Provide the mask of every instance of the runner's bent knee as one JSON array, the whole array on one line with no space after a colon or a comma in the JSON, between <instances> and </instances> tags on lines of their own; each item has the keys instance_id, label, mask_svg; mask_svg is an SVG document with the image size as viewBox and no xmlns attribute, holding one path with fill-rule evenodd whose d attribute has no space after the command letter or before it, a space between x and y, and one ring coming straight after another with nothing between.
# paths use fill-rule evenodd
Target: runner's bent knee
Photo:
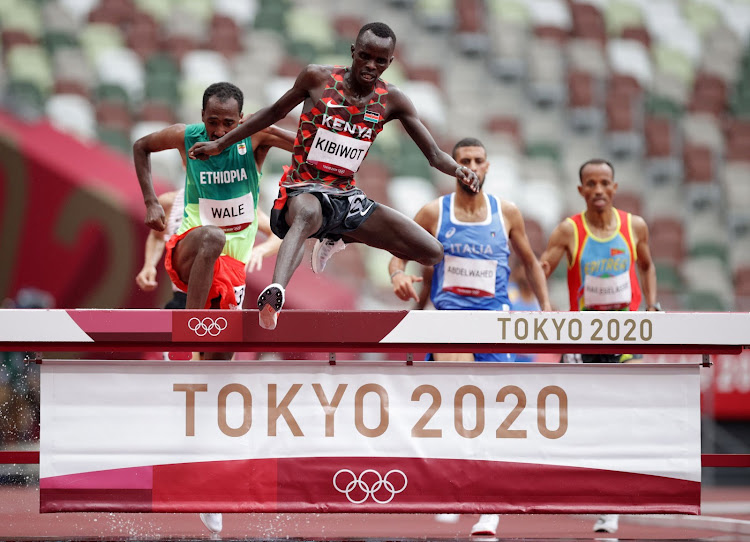
<instances>
[{"instance_id":1,"label":"runner's bent knee","mask_svg":"<svg viewBox=\"0 0 750 542\"><path fill-rule=\"evenodd\" d=\"M205 252L212 255L216 253L216 258L220 254L224 247L226 240L226 236L223 230L215 226L202 226L197 232L200 247L200 251Z\"/></svg>"},{"instance_id":2,"label":"runner's bent knee","mask_svg":"<svg viewBox=\"0 0 750 542\"><path fill-rule=\"evenodd\" d=\"M295 227L300 229L307 234L311 234L317 231L322 225L322 213L320 204L316 198L313 196L308 198L297 200L290 207L288 218L290 222L290 227ZM298 195L295 199L304 197Z\"/></svg>"}]
</instances>

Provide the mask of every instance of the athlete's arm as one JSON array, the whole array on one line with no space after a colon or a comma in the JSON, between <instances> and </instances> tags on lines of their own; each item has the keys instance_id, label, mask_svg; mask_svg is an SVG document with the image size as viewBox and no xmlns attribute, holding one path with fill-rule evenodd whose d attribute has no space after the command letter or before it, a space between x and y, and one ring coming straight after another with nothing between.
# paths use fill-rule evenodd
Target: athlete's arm
<instances>
[{"instance_id":1,"label":"athlete's arm","mask_svg":"<svg viewBox=\"0 0 750 542\"><path fill-rule=\"evenodd\" d=\"M246 272L252 272L262 270L262 262L265 257L271 256L277 253L281 244L282 240L275 235L271 230L270 223L270 217L262 211L257 210L258 230L268 236L265 241L254 246L250 258L246 267Z\"/></svg>"},{"instance_id":2,"label":"athlete's arm","mask_svg":"<svg viewBox=\"0 0 750 542\"><path fill-rule=\"evenodd\" d=\"M273 104L256 112L250 119L244 122L218 140L210 142L196 142L188 152L189 158L205 160L210 156L219 154L226 148L240 141L257 133L282 119L298 105L310 96L310 90L319 86L329 74L330 70L324 66L316 65L309 65L301 71L292 87L280 98Z\"/></svg>"},{"instance_id":3,"label":"athlete's arm","mask_svg":"<svg viewBox=\"0 0 750 542\"><path fill-rule=\"evenodd\" d=\"M568 263L571 263L573 258L573 251L572 246L574 235L573 225L568 220L564 220L555 229L551 235L546 248L540 259L541 266L547 278L553 273L563 256L567 256Z\"/></svg>"},{"instance_id":4,"label":"athlete's arm","mask_svg":"<svg viewBox=\"0 0 750 542\"><path fill-rule=\"evenodd\" d=\"M522 214L515 204L502 199L501 204L503 215L509 227L509 238L515 254L519 256L524 266L526 275L543 312L551 310L545 274L531 247L525 230L525 226Z\"/></svg>"},{"instance_id":5,"label":"athlete's arm","mask_svg":"<svg viewBox=\"0 0 750 542\"><path fill-rule=\"evenodd\" d=\"M175 124L160 131L149 134L136 141L133 146L133 156L136 173L146 207L146 214L145 223L149 228L162 232L166 226L166 215L154 191L151 172L150 153L171 149L180 149L184 144L185 124Z\"/></svg>"},{"instance_id":6,"label":"athlete's arm","mask_svg":"<svg viewBox=\"0 0 750 542\"><path fill-rule=\"evenodd\" d=\"M475 173L467 167L459 165L451 156L440 149L427 129L421 121L411 100L396 87L390 85L388 97L388 120L395 118L399 120L410 137L415 142L429 162L431 166L448 175L454 176L461 182L476 192L478 191L479 180Z\"/></svg>"},{"instance_id":7,"label":"athlete's arm","mask_svg":"<svg viewBox=\"0 0 750 542\"><path fill-rule=\"evenodd\" d=\"M642 217L636 215L632 215L632 223L633 231L637 241L636 246L637 263L639 270L641 287L643 291L647 309L656 305L657 287L656 270L650 252L648 227L645 221Z\"/></svg>"},{"instance_id":8,"label":"athlete's arm","mask_svg":"<svg viewBox=\"0 0 750 542\"><path fill-rule=\"evenodd\" d=\"M428 266L422 266L422 286L418 303L417 304L417 309L422 310L426 307L430 299L432 281L434 274L434 267Z\"/></svg>"},{"instance_id":9,"label":"athlete's arm","mask_svg":"<svg viewBox=\"0 0 750 542\"><path fill-rule=\"evenodd\" d=\"M152 291L157 287L158 283L156 279L157 275L157 266L163 253L165 244L164 233L151 229L146 240L144 250L144 263L142 268L135 278L138 287L145 291ZM158 199L166 215L168 216L175 199L176 191L170 191L160 195Z\"/></svg>"},{"instance_id":10,"label":"athlete's arm","mask_svg":"<svg viewBox=\"0 0 750 542\"><path fill-rule=\"evenodd\" d=\"M252 139L253 151L257 169L260 171L264 162L268 152L273 146L287 151L292 152L295 138L295 134L291 131L280 128L274 124L253 135Z\"/></svg>"},{"instance_id":11,"label":"athlete's arm","mask_svg":"<svg viewBox=\"0 0 750 542\"><path fill-rule=\"evenodd\" d=\"M412 284L423 281L423 277L407 274L405 271L408 261L394 256L389 263L388 270L395 295L405 302L412 298L420 305L419 308L423 308L425 304L420 301L420 296ZM416 222L432 235L436 236L436 232L439 215L439 200L434 200L419 210L414 219ZM425 292L425 288L423 284L422 292L424 297Z\"/></svg>"}]
</instances>

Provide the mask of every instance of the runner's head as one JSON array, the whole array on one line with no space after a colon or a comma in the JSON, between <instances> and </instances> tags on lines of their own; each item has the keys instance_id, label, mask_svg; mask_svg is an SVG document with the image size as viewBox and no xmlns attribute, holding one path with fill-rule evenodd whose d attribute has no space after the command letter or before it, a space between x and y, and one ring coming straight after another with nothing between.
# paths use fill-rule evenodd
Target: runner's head
<instances>
[{"instance_id":1,"label":"runner's head","mask_svg":"<svg viewBox=\"0 0 750 542\"><path fill-rule=\"evenodd\" d=\"M209 140L216 140L238 126L241 118L244 98L242 91L233 84L226 82L211 84L204 92L202 107L202 120L205 126Z\"/></svg>"},{"instance_id":2,"label":"runner's head","mask_svg":"<svg viewBox=\"0 0 750 542\"><path fill-rule=\"evenodd\" d=\"M487 159L486 149L481 141L475 138L464 138L457 142L452 151L452 156L459 165L467 167L473 171L479 178L479 191L475 193L468 187L462 183L457 181L457 185L466 192L473 195L481 192L489 166Z\"/></svg>"},{"instance_id":3,"label":"runner's head","mask_svg":"<svg viewBox=\"0 0 750 542\"><path fill-rule=\"evenodd\" d=\"M352 57L352 63L351 70L354 83L361 86L370 87L374 86L377 80L391 63L396 43L396 37L392 29L384 23L376 22L364 25L360 30L355 42L351 47Z\"/></svg>"},{"instance_id":4,"label":"runner's head","mask_svg":"<svg viewBox=\"0 0 750 542\"><path fill-rule=\"evenodd\" d=\"M614 197L618 186L614 179L614 168L609 161L602 159L592 159L587 161L580 167L579 172L580 185L578 187L579 192L586 202L587 209L594 211L604 211L612 206Z\"/></svg>"}]
</instances>

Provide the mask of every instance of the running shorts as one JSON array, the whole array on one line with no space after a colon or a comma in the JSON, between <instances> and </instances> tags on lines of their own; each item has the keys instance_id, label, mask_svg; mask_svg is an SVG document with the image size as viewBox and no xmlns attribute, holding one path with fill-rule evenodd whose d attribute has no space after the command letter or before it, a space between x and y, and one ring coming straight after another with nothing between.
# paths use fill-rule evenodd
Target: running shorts
<instances>
[{"instance_id":1,"label":"running shorts","mask_svg":"<svg viewBox=\"0 0 750 542\"><path fill-rule=\"evenodd\" d=\"M214 274L205 309L212 308L212 301L218 298L220 309L241 309L244 297L246 276L244 263L227 255L221 255L214 264ZM194 227L179 235L173 235L166 244L165 267L173 283L180 289L184 291L188 291L188 284L180 279L172 264L172 256L174 249L178 242L194 229Z\"/></svg>"},{"instance_id":2,"label":"running shorts","mask_svg":"<svg viewBox=\"0 0 750 542\"><path fill-rule=\"evenodd\" d=\"M319 239L327 238L336 239L347 233L355 230L371 216L378 204L367 197L363 191L357 188L345 191L320 190L320 185L303 185L298 187L294 186L281 186L270 215L271 229L279 238L284 238L289 230L289 226L286 221L286 215L289 198L305 193L309 193L315 196L320 203L322 211L322 226L311 237Z\"/></svg>"}]
</instances>

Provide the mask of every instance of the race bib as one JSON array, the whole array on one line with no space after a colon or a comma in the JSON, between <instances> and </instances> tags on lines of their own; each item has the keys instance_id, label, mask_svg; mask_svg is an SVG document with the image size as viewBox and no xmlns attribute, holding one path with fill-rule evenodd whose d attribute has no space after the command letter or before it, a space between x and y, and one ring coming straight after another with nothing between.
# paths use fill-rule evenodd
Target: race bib
<instances>
[{"instance_id":1,"label":"race bib","mask_svg":"<svg viewBox=\"0 0 750 542\"><path fill-rule=\"evenodd\" d=\"M603 310L612 310L621 309L629 305L632 297L630 279L629 273L622 273L611 277L601 277L586 275L584 281L584 307L588 309Z\"/></svg>"},{"instance_id":2,"label":"race bib","mask_svg":"<svg viewBox=\"0 0 750 542\"><path fill-rule=\"evenodd\" d=\"M459 295L473 297L495 297L495 291L497 262L493 260L476 259L445 255L444 264L443 291L449 291Z\"/></svg>"},{"instance_id":3,"label":"race bib","mask_svg":"<svg viewBox=\"0 0 750 542\"><path fill-rule=\"evenodd\" d=\"M371 144L369 142L345 136L320 128L318 128L307 158L307 162L313 165L319 170L340 175L352 175L358 170Z\"/></svg>"},{"instance_id":4,"label":"race bib","mask_svg":"<svg viewBox=\"0 0 750 542\"><path fill-rule=\"evenodd\" d=\"M199 201L199 212L202 225L212 225L217 226L226 232L233 232L240 231L246 228L254 221L255 217L254 199L252 193L239 197L226 200L217 200L202 198Z\"/></svg>"}]
</instances>

